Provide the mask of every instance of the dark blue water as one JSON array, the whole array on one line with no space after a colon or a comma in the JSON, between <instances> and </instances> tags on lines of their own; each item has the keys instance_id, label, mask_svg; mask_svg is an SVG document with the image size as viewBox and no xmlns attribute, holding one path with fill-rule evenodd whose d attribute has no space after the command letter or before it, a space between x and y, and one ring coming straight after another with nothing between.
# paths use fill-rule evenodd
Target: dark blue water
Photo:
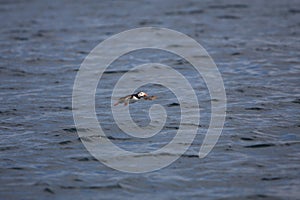
<instances>
[{"instance_id":1,"label":"dark blue water","mask_svg":"<svg viewBox=\"0 0 300 200\"><path fill-rule=\"evenodd\" d=\"M0 1L1 26L0 37L0 118L0 199L185 199L299 199L300 173L300 135L300 88L300 39L300 5L299 1L225 1L103 1L31 1ZM97 44L110 36L129 29L144 26L151 26L171 28L191 36L205 47L216 63L222 75L227 95L227 116L224 129L218 143L210 154L201 160L196 156L209 123L210 101L205 85L200 80L197 95L202 108L199 132L189 150L178 160L166 168L153 172L141 174L123 173L107 167L91 156L80 141L75 128L72 113L72 89L76 74L82 61ZM168 134L157 135L153 140L137 140L121 134L116 126L101 114L106 108L106 101L101 102L101 98L110 98L110 92L103 93L98 89L96 108L98 118L107 128L107 133L114 143L128 149L135 149L137 145L141 145L146 149L166 144L174 135L177 125L177 118L180 113L175 98L160 98L155 102L164 105L174 118L164 129ZM125 71L142 62L156 61L174 66L191 79L195 78L187 63L172 55L144 51L123 57L112 66L122 66ZM122 74L114 73L106 73L102 87L108 87ZM133 113L141 124L149 121L148 115ZM151 90L155 94L156 89L162 94L165 89L153 86ZM147 104L133 104L133 110L152 103Z\"/></svg>"}]
</instances>

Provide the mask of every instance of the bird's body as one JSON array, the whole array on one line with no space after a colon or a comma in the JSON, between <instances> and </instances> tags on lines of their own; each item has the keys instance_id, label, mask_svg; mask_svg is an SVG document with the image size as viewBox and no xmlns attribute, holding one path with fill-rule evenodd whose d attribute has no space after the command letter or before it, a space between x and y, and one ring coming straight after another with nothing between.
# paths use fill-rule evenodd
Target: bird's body
<instances>
[{"instance_id":1,"label":"bird's body","mask_svg":"<svg viewBox=\"0 0 300 200\"><path fill-rule=\"evenodd\" d=\"M119 98L119 100L113 105L116 106L121 103L124 103L124 106L126 106L130 103L136 102L137 101L143 98L146 98L148 95L144 92L139 92L134 94L128 95L124 97Z\"/></svg>"}]
</instances>

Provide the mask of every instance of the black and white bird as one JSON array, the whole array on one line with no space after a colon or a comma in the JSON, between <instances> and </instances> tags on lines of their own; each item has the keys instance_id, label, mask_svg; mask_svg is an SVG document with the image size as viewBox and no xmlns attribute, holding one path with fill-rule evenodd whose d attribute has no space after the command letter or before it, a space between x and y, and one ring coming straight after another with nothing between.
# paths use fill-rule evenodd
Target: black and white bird
<instances>
[{"instance_id":1,"label":"black and white bird","mask_svg":"<svg viewBox=\"0 0 300 200\"><path fill-rule=\"evenodd\" d=\"M117 102L113 105L116 106L121 103L124 103L124 106L126 106L130 103L136 102L137 101L143 98L145 99L145 98L149 95L144 92L140 91L140 92L134 94L128 95L124 97L119 98Z\"/></svg>"}]
</instances>

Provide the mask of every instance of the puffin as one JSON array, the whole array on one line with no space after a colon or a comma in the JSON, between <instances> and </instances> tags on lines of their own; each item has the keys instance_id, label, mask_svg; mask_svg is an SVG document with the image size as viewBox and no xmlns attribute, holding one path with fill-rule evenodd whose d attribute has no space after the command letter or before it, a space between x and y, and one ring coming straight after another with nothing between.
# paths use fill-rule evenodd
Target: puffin
<instances>
[{"instance_id":1,"label":"puffin","mask_svg":"<svg viewBox=\"0 0 300 200\"><path fill-rule=\"evenodd\" d=\"M143 98L147 98L148 96L148 94L142 91L140 91L134 94L129 95L119 98L118 101L113 105L116 106L121 103L124 103L124 106L126 106L130 103L136 102L137 101Z\"/></svg>"}]
</instances>

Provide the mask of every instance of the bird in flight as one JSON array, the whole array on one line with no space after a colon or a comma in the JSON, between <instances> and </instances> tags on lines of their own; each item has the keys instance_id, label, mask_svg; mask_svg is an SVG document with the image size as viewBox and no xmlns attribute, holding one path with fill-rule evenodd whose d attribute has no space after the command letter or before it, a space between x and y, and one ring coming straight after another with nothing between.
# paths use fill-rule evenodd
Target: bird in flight
<instances>
[{"instance_id":1,"label":"bird in flight","mask_svg":"<svg viewBox=\"0 0 300 200\"><path fill-rule=\"evenodd\" d=\"M130 103L133 103L141 99L148 100L153 100L157 98L156 96L148 96L148 94L142 91L141 91L139 92L138 92L134 94L129 95L119 98L117 102L113 105L116 106L120 104L120 103L124 103L124 106L126 106Z\"/></svg>"}]
</instances>

